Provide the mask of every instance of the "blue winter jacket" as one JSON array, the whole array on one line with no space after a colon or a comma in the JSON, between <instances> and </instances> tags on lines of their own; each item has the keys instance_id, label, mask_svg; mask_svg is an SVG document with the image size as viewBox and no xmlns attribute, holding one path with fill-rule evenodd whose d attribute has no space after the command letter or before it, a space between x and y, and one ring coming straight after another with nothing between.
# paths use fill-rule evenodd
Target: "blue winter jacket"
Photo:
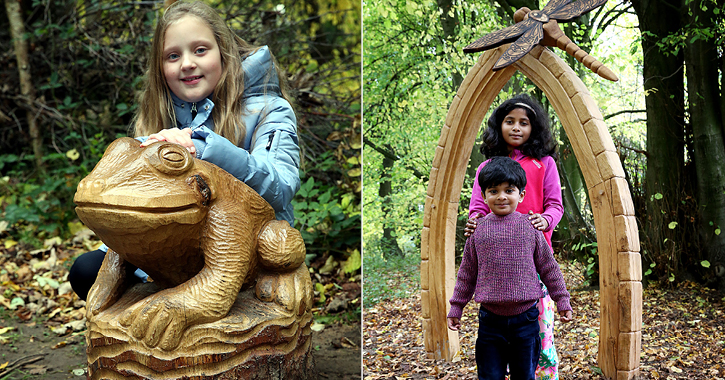
<instances>
[{"instance_id":1,"label":"blue winter jacket","mask_svg":"<svg viewBox=\"0 0 725 380\"><path fill-rule=\"evenodd\" d=\"M178 129L193 128L192 139L196 148L196 157L214 164L225 170L258 192L275 209L277 220L286 220L294 227L294 216L291 200L300 187L299 167L300 157L295 115L291 106L281 95L280 86L268 47L264 46L246 58L242 63L245 78L243 96L246 108L243 117L246 133L243 143L238 146L214 132L214 123L210 115L215 104L208 98L194 104L183 101L172 94ZM197 113L192 121L192 107L196 107Z\"/></svg>"}]
</instances>

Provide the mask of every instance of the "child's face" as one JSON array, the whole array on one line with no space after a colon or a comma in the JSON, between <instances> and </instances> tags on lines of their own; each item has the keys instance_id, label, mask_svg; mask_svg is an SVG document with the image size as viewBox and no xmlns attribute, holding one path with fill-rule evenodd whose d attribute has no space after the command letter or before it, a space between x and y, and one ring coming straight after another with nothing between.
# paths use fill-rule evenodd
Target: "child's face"
<instances>
[{"instance_id":1,"label":"child's face","mask_svg":"<svg viewBox=\"0 0 725 380\"><path fill-rule=\"evenodd\" d=\"M517 148L524 144L530 136L532 127L526 112L523 108L515 108L506 116L502 124L502 135L510 150Z\"/></svg>"},{"instance_id":2,"label":"child's face","mask_svg":"<svg viewBox=\"0 0 725 380\"><path fill-rule=\"evenodd\" d=\"M484 192L484 201L489 207L494 214L501 216L507 215L515 211L518 205L524 198L525 191L521 191L515 186L511 185L507 182L500 183L502 184L487 188Z\"/></svg>"},{"instance_id":3,"label":"child's face","mask_svg":"<svg viewBox=\"0 0 725 380\"><path fill-rule=\"evenodd\" d=\"M211 94L221 77L222 69L221 54L212 30L204 21L195 16L187 15L167 27L165 35L163 53L163 69L166 81L171 91L182 100L189 102L198 102Z\"/></svg>"}]
</instances>

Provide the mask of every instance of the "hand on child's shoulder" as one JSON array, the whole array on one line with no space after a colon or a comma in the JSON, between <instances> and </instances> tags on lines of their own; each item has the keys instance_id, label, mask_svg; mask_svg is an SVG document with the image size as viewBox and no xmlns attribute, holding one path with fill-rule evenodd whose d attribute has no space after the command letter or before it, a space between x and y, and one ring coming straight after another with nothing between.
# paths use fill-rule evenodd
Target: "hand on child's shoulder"
<instances>
[{"instance_id":1,"label":"hand on child's shoulder","mask_svg":"<svg viewBox=\"0 0 725 380\"><path fill-rule=\"evenodd\" d=\"M464 235L465 237L469 237L475 230L477 226L477 220L483 216L483 214L479 213L477 213L477 214L467 220L466 224L464 228Z\"/></svg>"}]
</instances>

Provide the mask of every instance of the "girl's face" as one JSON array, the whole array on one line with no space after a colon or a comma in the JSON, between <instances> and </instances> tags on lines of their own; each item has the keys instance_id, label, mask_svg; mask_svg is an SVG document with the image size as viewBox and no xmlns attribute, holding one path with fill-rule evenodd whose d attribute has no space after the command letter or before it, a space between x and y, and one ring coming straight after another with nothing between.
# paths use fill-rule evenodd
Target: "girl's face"
<instances>
[{"instance_id":1,"label":"girl's face","mask_svg":"<svg viewBox=\"0 0 725 380\"><path fill-rule=\"evenodd\" d=\"M202 20L195 16L187 15L168 26L165 34L163 52L163 70L166 81L171 91L182 100L189 102L197 102L210 95L221 78L222 68L221 53L211 28Z\"/></svg>"},{"instance_id":2,"label":"girl's face","mask_svg":"<svg viewBox=\"0 0 725 380\"><path fill-rule=\"evenodd\" d=\"M510 151L521 146L529 139L532 129L529 119L526 112L523 108L515 108L505 117L501 127L504 140L507 144Z\"/></svg>"}]
</instances>

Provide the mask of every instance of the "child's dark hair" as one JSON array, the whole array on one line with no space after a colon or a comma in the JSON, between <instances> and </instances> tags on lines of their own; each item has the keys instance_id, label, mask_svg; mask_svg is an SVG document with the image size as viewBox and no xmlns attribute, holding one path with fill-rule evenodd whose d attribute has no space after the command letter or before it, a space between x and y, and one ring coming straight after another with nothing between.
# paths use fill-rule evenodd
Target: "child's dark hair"
<instances>
[{"instance_id":1,"label":"child's dark hair","mask_svg":"<svg viewBox=\"0 0 725 380\"><path fill-rule=\"evenodd\" d=\"M479 171L478 180L479 184L483 192L487 189L498 185L505 182L509 182L509 185L516 186L520 191L524 190L527 182L526 177L526 173L520 164L514 160L506 156L496 156L491 158L487 164Z\"/></svg>"},{"instance_id":2,"label":"child's dark hair","mask_svg":"<svg viewBox=\"0 0 725 380\"><path fill-rule=\"evenodd\" d=\"M556 143L551 134L549 118L538 101L525 94L519 94L507 100L497 107L488 120L487 127L483 135L483 141L480 150L483 155L488 158L496 156L509 156L508 146L502 135L502 124L506 116L513 110L517 108L525 110L531 125L531 133L527 141L518 148L525 155L539 160L546 156L553 156L556 160Z\"/></svg>"}]
</instances>

